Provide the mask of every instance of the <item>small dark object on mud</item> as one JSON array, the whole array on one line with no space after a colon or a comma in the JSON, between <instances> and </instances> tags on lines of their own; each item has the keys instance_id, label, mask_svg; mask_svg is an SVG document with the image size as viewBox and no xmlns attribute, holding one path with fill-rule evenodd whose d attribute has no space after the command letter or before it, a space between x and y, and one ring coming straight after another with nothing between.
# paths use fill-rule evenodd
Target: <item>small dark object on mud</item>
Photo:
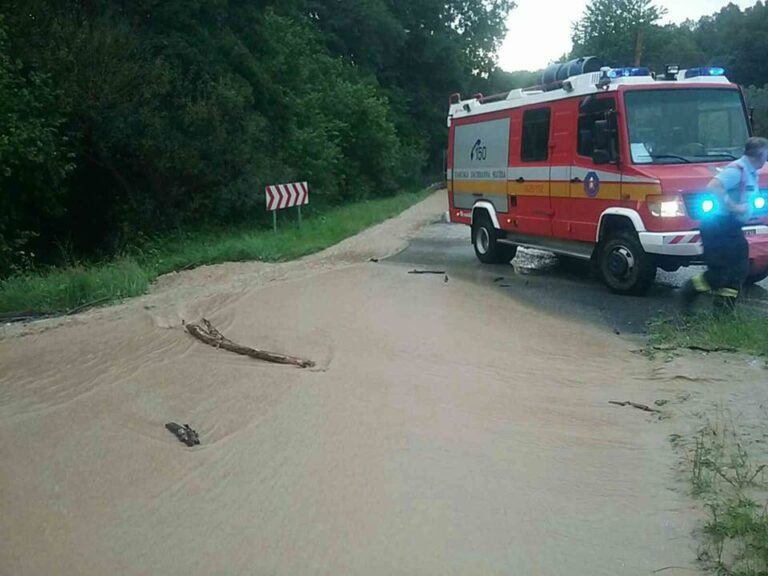
<instances>
[{"instance_id":1,"label":"small dark object on mud","mask_svg":"<svg viewBox=\"0 0 768 576\"><path fill-rule=\"evenodd\" d=\"M659 413L661 411L651 408L644 404L637 403L630 401L621 402L619 401L609 401L609 403L614 405L621 406L630 406L643 411L655 413Z\"/></svg>"},{"instance_id":2,"label":"small dark object on mud","mask_svg":"<svg viewBox=\"0 0 768 576\"><path fill-rule=\"evenodd\" d=\"M618 329L614 328L613 331L615 335L621 335L621 333Z\"/></svg>"},{"instance_id":3,"label":"small dark object on mud","mask_svg":"<svg viewBox=\"0 0 768 576\"><path fill-rule=\"evenodd\" d=\"M444 283L447 283L449 280L447 273L444 278Z\"/></svg>"},{"instance_id":4,"label":"small dark object on mud","mask_svg":"<svg viewBox=\"0 0 768 576\"><path fill-rule=\"evenodd\" d=\"M180 440L183 443L190 447L200 444L199 436L197 432L191 428L188 424L180 425L174 422L170 422L164 426Z\"/></svg>"},{"instance_id":5,"label":"small dark object on mud","mask_svg":"<svg viewBox=\"0 0 768 576\"><path fill-rule=\"evenodd\" d=\"M414 270L407 272L410 274L433 274L438 275L445 274L445 270Z\"/></svg>"},{"instance_id":6,"label":"small dark object on mud","mask_svg":"<svg viewBox=\"0 0 768 576\"><path fill-rule=\"evenodd\" d=\"M504 280L506 278L504 277L497 277L495 278L494 278L493 282L499 282Z\"/></svg>"},{"instance_id":7,"label":"small dark object on mud","mask_svg":"<svg viewBox=\"0 0 768 576\"><path fill-rule=\"evenodd\" d=\"M378 263L379 261L379 259L377 258L371 258L370 257L369 262Z\"/></svg>"}]
</instances>

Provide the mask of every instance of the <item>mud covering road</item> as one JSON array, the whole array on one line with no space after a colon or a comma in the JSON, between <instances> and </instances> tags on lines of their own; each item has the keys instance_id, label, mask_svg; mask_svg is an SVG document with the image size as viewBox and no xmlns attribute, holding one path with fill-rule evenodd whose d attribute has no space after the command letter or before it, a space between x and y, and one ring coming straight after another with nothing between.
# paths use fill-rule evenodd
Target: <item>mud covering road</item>
<instances>
[{"instance_id":1,"label":"mud covering road","mask_svg":"<svg viewBox=\"0 0 768 576\"><path fill-rule=\"evenodd\" d=\"M693 385L709 399L716 396L724 375L686 376L694 361L658 365L631 351L634 344L601 327L525 305L491 283L457 275L411 275L412 264L382 259L401 251L413 235L444 212L445 196L438 194L400 216L316 256L288 264L235 264L203 268L162 278L147 297L66 319L3 328L0 346L0 574L26 575L177 574L479 574L576 575L696 574L696 543L691 532L703 513L690 498L669 435L687 427L682 390ZM266 364L201 344L184 332L182 322L206 317L235 342L314 359L318 366L309 370ZM187 449L163 427L170 420L189 424L199 432L202 445ZM611 400L630 400L652 405L657 397L671 400L660 416L607 403ZM764 374L754 366L743 382Z\"/></svg>"}]
</instances>

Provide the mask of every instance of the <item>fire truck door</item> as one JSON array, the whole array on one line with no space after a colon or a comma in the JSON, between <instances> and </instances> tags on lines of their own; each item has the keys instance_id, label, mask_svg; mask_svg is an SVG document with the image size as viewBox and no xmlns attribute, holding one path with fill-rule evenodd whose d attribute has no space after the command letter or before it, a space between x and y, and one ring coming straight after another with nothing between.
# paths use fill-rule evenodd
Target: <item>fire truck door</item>
<instances>
[{"instance_id":1,"label":"fire truck door","mask_svg":"<svg viewBox=\"0 0 768 576\"><path fill-rule=\"evenodd\" d=\"M600 213L619 199L620 177L615 165L596 165L592 157L594 148L593 139L593 130L596 121L604 119L608 113L616 108L615 97L602 95L592 101L588 108L580 109L577 117L576 134L576 152L570 175L570 198L568 210L568 236L575 240L591 242L595 238Z\"/></svg>"},{"instance_id":2,"label":"fire truck door","mask_svg":"<svg viewBox=\"0 0 768 576\"><path fill-rule=\"evenodd\" d=\"M515 199L515 204L512 228L522 233L540 236L552 236L552 209L550 195L551 171L550 120L551 111L549 107L524 110L522 116L522 121L516 123L513 139L513 152L508 172L508 190L510 197Z\"/></svg>"}]
</instances>

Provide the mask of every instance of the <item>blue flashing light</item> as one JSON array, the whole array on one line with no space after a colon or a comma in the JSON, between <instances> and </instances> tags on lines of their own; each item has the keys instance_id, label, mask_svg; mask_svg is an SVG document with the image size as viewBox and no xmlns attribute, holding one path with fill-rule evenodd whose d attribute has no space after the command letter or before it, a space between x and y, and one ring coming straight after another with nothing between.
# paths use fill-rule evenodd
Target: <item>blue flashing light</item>
<instances>
[{"instance_id":1,"label":"blue flashing light","mask_svg":"<svg viewBox=\"0 0 768 576\"><path fill-rule=\"evenodd\" d=\"M611 70L608 74L610 78L633 77L650 76L651 74L649 69L644 67L626 67L622 68L615 68Z\"/></svg>"},{"instance_id":2,"label":"blue flashing light","mask_svg":"<svg viewBox=\"0 0 768 576\"><path fill-rule=\"evenodd\" d=\"M766 201L765 197L761 196L757 196L754 200L753 203L755 208L759 210L763 209L766 205Z\"/></svg>"},{"instance_id":3,"label":"blue flashing light","mask_svg":"<svg viewBox=\"0 0 768 576\"><path fill-rule=\"evenodd\" d=\"M692 68L685 71L685 78L691 78L705 76L725 76L725 69L721 67L701 67L699 68Z\"/></svg>"},{"instance_id":4,"label":"blue flashing light","mask_svg":"<svg viewBox=\"0 0 768 576\"><path fill-rule=\"evenodd\" d=\"M704 199L701 204L701 208L704 213L704 214L708 214L712 212L714 210L715 204L713 200L711 199Z\"/></svg>"}]
</instances>

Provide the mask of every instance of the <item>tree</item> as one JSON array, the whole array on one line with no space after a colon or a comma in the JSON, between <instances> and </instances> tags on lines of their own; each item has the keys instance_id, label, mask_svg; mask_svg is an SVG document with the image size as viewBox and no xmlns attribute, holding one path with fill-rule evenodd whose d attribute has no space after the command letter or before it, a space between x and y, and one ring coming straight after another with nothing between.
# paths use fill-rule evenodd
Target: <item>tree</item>
<instances>
[{"instance_id":1,"label":"tree","mask_svg":"<svg viewBox=\"0 0 768 576\"><path fill-rule=\"evenodd\" d=\"M62 119L54 107L55 92L48 78L36 72L25 72L20 63L9 56L5 21L0 16L0 277L34 259L34 240L42 233L46 220L60 213L62 208L62 183L71 168L67 152L66 141L60 130Z\"/></svg>"},{"instance_id":2,"label":"tree","mask_svg":"<svg viewBox=\"0 0 768 576\"><path fill-rule=\"evenodd\" d=\"M374 76L389 99L400 136L413 155L424 156L415 149L421 149L429 159L431 170L438 171L442 165L442 153L446 145L446 136L444 128L445 102L449 93L470 91L495 68L495 54L506 32L506 18L515 5L514 0L422 0L418 2L407 0L307 0L305 10L311 22L320 28L330 49Z\"/></svg>"},{"instance_id":3,"label":"tree","mask_svg":"<svg viewBox=\"0 0 768 576\"><path fill-rule=\"evenodd\" d=\"M445 117L448 93L469 90L487 82L513 0L150 0L0 0L0 11L7 19L8 42L2 45L3 78L0 82L0 123L30 137L1 150L6 166L22 166L4 181L0 221L4 240L39 235L35 252L41 262L56 263L59 244L66 244L74 257L110 255L147 237L182 227L265 221L263 185L294 179L310 180L313 191L312 208L388 193L440 171L446 138ZM24 192L9 196L12 185ZM64 170L54 171L65 156Z\"/></svg>"},{"instance_id":4,"label":"tree","mask_svg":"<svg viewBox=\"0 0 768 576\"><path fill-rule=\"evenodd\" d=\"M768 79L768 47L763 40L768 32L768 6L759 0L755 5L742 11L735 4L730 4L715 14L701 19L695 29L696 40L706 57L706 64L722 66L726 68L729 78L743 85L763 85Z\"/></svg>"},{"instance_id":5,"label":"tree","mask_svg":"<svg viewBox=\"0 0 768 576\"><path fill-rule=\"evenodd\" d=\"M750 86L745 88L745 97L748 106L754 110L753 115L753 127L755 135L764 136L768 135L768 84L761 87Z\"/></svg>"},{"instance_id":6,"label":"tree","mask_svg":"<svg viewBox=\"0 0 768 576\"><path fill-rule=\"evenodd\" d=\"M665 8L656 6L649 0L591 0L580 19L572 25L573 57L593 55L602 58L608 65L619 66L633 65L638 66L642 63L645 36L652 27L666 12Z\"/></svg>"}]
</instances>

